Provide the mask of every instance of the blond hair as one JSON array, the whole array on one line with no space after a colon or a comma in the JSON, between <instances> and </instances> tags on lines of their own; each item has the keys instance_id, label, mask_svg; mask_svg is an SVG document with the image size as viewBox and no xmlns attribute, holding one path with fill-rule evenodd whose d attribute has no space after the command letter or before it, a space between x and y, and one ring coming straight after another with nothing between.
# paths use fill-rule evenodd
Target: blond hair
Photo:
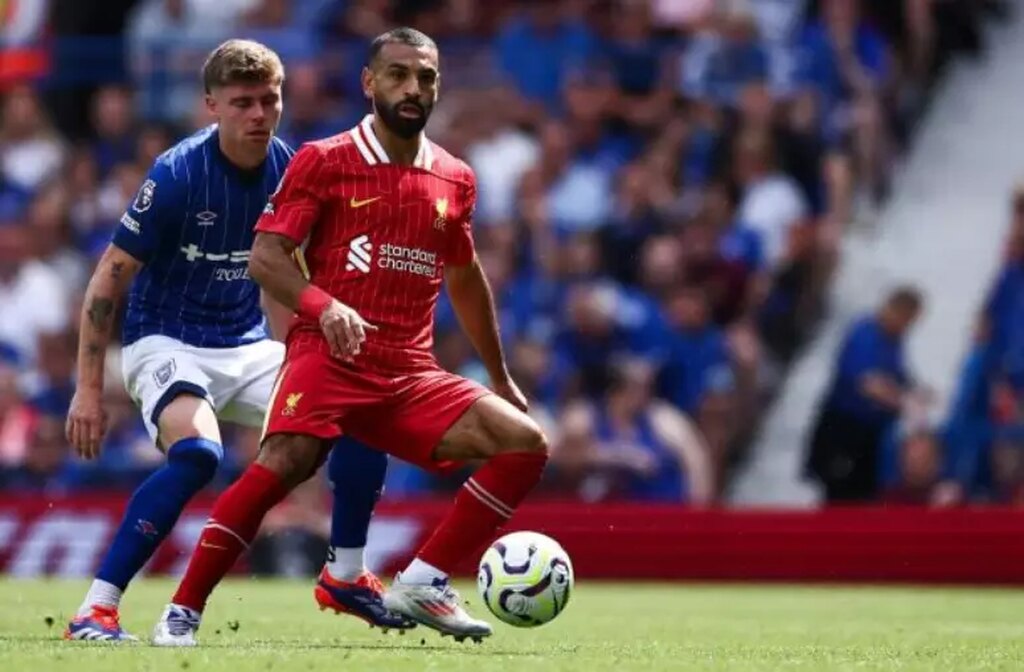
<instances>
[{"instance_id":1,"label":"blond hair","mask_svg":"<svg viewBox=\"0 0 1024 672\"><path fill-rule=\"evenodd\" d=\"M284 80L284 67L280 58L272 49L258 42L250 40L232 39L221 44L209 55L202 69L202 78L205 91L209 93L215 88L242 83L264 83L281 84Z\"/></svg>"}]
</instances>

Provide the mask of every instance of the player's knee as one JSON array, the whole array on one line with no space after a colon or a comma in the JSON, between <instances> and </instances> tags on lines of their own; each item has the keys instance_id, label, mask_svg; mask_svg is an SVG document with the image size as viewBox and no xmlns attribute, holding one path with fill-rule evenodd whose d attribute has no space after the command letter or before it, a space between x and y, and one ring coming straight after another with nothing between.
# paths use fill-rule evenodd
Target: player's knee
<instances>
[{"instance_id":1,"label":"player's knee","mask_svg":"<svg viewBox=\"0 0 1024 672\"><path fill-rule=\"evenodd\" d=\"M223 447L219 442L199 437L193 437L179 440L168 448L167 455L169 463L176 465L185 473L189 474L196 487L203 487L212 480L223 458Z\"/></svg>"},{"instance_id":2,"label":"player's knee","mask_svg":"<svg viewBox=\"0 0 1024 672\"><path fill-rule=\"evenodd\" d=\"M292 435L272 435L265 440L256 461L260 465L273 472L288 486L293 487L306 480L314 474L322 463L324 456L320 448L320 443L311 437Z\"/></svg>"},{"instance_id":3,"label":"player's knee","mask_svg":"<svg viewBox=\"0 0 1024 672\"><path fill-rule=\"evenodd\" d=\"M523 415L521 421L517 423L505 436L500 438L494 454L517 452L538 454L547 456L549 452L549 444L546 436L537 424L527 416Z\"/></svg>"},{"instance_id":4,"label":"player's knee","mask_svg":"<svg viewBox=\"0 0 1024 672\"><path fill-rule=\"evenodd\" d=\"M167 448L183 440L190 439L203 439L220 442L219 427L215 413L207 400L187 392L182 392L172 398L163 408L158 411L157 422L160 443Z\"/></svg>"},{"instance_id":5,"label":"player's knee","mask_svg":"<svg viewBox=\"0 0 1024 672\"><path fill-rule=\"evenodd\" d=\"M526 431L523 442L523 451L542 455L546 458L549 454L550 450L548 439L542 430L532 422L530 428Z\"/></svg>"}]
</instances>

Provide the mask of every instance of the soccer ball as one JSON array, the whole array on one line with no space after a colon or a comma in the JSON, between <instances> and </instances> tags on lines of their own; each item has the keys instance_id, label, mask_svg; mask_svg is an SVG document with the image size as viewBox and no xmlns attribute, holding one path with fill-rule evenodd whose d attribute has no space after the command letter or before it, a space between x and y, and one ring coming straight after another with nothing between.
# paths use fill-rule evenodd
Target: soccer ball
<instances>
[{"instance_id":1,"label":"soccer ball","mask_svg":"<svg viewBox=\"0 0 1024 672\"><path fill-rule=\"evenodd\" d=\"M574 581L574 574L570 559L562 547L554 540L542 534L523 531L508 534L494 542L483 554L478 569L478 590L484 602L493 614L506 623L519 627L534 627L551 621L563 611L569 600Z\"/></svg>"}]
</instances>

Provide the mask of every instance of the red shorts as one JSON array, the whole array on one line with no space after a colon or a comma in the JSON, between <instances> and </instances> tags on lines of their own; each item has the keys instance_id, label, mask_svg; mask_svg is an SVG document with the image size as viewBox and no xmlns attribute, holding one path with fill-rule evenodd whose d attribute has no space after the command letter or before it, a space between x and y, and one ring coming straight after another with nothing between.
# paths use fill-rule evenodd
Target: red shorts
<instances>
[{"instance_id":1,"label":"red shorts","mask_svg":"<svg viewBox=\"0 0 1024 672\"><path fill-rule=\"evenodd\" d=\"M427 469L444 470L457 465L450 462L436 462L433 451L449 428L480 398L491 392L485 387L439 368L391 377L356 368L314 348L289 349L279 375L265 420L264 437L280 433L305 434L329 440L346 434L380 450Z\"/></svg>"}]
</instances>

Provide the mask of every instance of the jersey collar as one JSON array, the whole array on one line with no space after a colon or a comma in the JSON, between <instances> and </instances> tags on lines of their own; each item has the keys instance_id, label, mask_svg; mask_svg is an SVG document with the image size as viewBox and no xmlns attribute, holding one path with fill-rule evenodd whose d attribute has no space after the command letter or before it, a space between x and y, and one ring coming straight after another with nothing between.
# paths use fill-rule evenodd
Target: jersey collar
<instances>
[{"instance_id":1,"label":"jersey collar","mask_svg":"<svg viewBox=\"0 0 1024 672\"><path fill-rule=\"evenodd\" d=\"M373 115L369 113L357 126L349 131L357 148L364 159L369 165L386 164L392 163L375 133L372 125ZM428 170L432 168L434 161L433 152L430 143L425 134L421 133L420 138L420 147L413 164L417 168Z\"/></svg>"}]
</instances>

